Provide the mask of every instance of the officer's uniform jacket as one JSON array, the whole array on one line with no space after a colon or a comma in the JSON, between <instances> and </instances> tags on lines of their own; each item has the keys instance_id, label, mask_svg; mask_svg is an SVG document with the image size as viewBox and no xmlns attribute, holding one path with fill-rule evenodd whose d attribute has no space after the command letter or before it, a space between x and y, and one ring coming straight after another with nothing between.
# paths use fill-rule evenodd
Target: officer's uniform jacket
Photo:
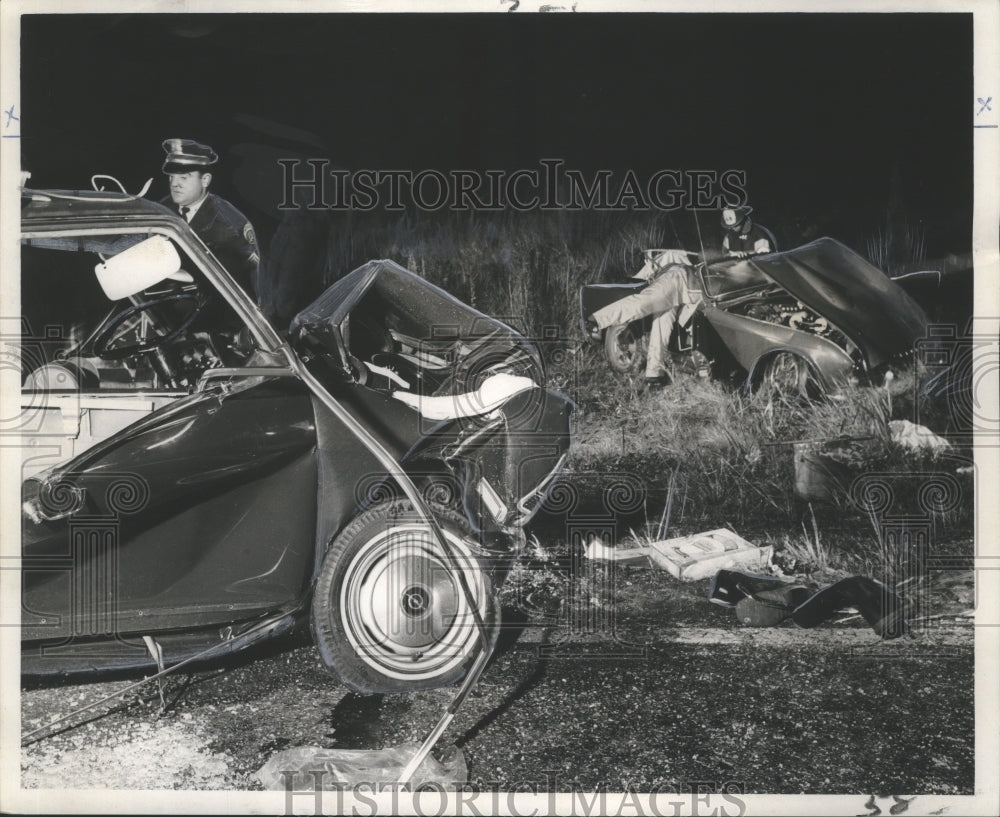
<instances>
[{"instance_id":1,"label":"officer's uniform jacket","mask_svg":"<svg viewBox=\"0 0 1000 817\"><path fill-rule=\"evenodd\" d=\"M209 193L191 218L190 225L197 235L247 293L256 300L256 292L260 260L260 254L254 229L248 219L229 202L214 194ZM180 213L179 207L168 197L162 201L174 212Z\"/></svg>"}]
</instances>

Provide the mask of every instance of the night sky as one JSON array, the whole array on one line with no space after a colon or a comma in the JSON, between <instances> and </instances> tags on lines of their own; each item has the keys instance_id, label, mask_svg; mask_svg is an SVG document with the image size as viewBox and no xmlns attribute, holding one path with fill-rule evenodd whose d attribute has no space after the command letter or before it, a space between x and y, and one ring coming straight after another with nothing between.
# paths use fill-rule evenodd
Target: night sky
<instances>
[{"instance_id":1,"label":"night sky","mask_svg":"<svg viewBox=\"0 0 1000 817\"><path fill-rule=\"evenodd\" d=\"M274 161L277 156L325 157L341 168L437 170L536 167L541 158L561 158L568 167L649 173L659 169L745 169L750 199L763 219L802 217L848 230L883 220L893 179L909 219L925 225L930 255L969 249L972 206L972 18L970 14L754 15L244 15L51 15L22 17L22 152L36 186L87 187L92 173L117 175L135 190L154 175L153 195L166 193L160 141L181 135L210 143L224 156L218 187L257 220L270 218L282 194Z\"/></svg>"}]
</instances>

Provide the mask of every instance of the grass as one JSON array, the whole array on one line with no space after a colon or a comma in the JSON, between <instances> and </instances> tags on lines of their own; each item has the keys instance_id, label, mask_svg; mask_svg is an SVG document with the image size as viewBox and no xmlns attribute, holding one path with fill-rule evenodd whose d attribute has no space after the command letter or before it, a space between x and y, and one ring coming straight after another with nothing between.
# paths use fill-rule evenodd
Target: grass
<instances>
[{"instance_id":1,"label":"grass","mask_svg":"<svg viewBox=\"0 0 1000 817\"><path fill-rule=\"evenodd\" d=\"M885 388L851 388L842 399L817 402L770 400L744 395L727 384L681 374L670 388L646 394L632 380L594 371L584 351L579 379L568 389L579 402L577 436L570 453L570 479L626 470L637 475L664 506L652 504L644 535L664 538L727 525L750 540L773 545L785 561L803 571L883 573L906 559L906 554L887 552L887 525L895 531L903 519L915 529L929 529L934 541L971 538L973 521L972 475L957 472L972 454L956 446L943 454L909 450L894 441L889 424L894 419L912 419L916 405L922 409L919 419L939 431L947 431L948 409L923 403L917 390L919 372L902 373ZM795 444L810 444L832 471L827 498L807 501L796 492ZM891 497L891 506L873 508L885 489ZM669 530L664 530L667 496L672 505ZM958 493L929 498L928 491Z\"/></svg>"},{"instance_id":2,"label":"grass","mask_svg":"<svg viewBox=\"0 0 1000 817\"><path fill-rule=\"evenodd\" d=\"M329 223L326 243L328 254L324 277L330 282L371 258L391 258L487 314L505 319L530 335L539 336L546 327L558 327L564 337L577 334L579 288L587 282L621 280L642 266L642 250L668 242L661 213L630 214L601 211L505 211L493 213L356 213L340 214Z\"/></svg>"},{"instance_id":3,"label":"grass","mask_svg":"<svg viewBox=\"0 0 1000 817\"><path fill-rule=\"evenodd\" d=\"M927 556L971 556L974 519L972 475L957 471L971 453L958 448L943 454L910 451L895 442L888 426L893 419L906 419L918 401L919 372L900 375L886 387L849 390L843 400L816 402L769 400L743 396L727 384L681 375L670 389L646 394L628 377L618 377L594 364L589 350L579 350L575 362L582 365L576 379L562 372L566 388L578 401L578 426L565 479L586 494L586 484L606 485L610 475L623 472L635 475L647 493L645 524L632 528L619 544L626 547L727 526L755 544L772 547L772 566L804 582L824 586L851 575L873 576L916 600L924 597L933 574L926 569ZM502 589L502 604L552 624L571 616L598 615L626 602L630 592L608 577L617 570L609 563L587 561L567 541L532 539ZM797 495L793 444L802 440L835 457L843 470L826 499L807 501ZM875 480L874 502L885 484L892 504L866 507L856 486ZM928 484L956 486L958 494L950 499L939 492L927 500ZM683 607L691 591L680 586L663 597ZM926 411L927 415L946 425L947 411Z\"/></svg>"},{"instance_id":4,"label":"grass","mask_svg":"<svg viewBox=\"0 0 1000 817\"><path fill-rule=\"evenodd\" d=\"M670 247L698 248L692 213L541 210L522 212L511 209L496 212L404 211L338 212L334 214L298 213L285 227L292 231L268 250L267 259L293 275L314 278L318 290L375 257L393 259L485 313L506 319L530 335L539 336L546 327L557 327L562 337L578 337L578 291L583 284L624 280L642 266L644 249ZM924 260L930 248L923 227L911 224L898 202L891 203L881 224L861 236L834 235L891 275ZM716 246L721 239L715 217L701 219L706 246ZM775 213L764 221L773 228L793 221L791 216ZM307 273L301 269L313 252L324 259L320 267ZM792 236L782 247L803 243Z\"/></svg>"},{"instance_id":5,"label":"grass","mask_svg":"<svg viewBox=\"0 0 1000 817\"><path fill-rule=\"evenodd\" d=\"M912 225L905 221L897 224L889 223L884 228L880 228L866 241L866 254L869 261L892 276L899 274L924 261L927 257L925 232L922 227Z\"/></svg>"}]
</instances>

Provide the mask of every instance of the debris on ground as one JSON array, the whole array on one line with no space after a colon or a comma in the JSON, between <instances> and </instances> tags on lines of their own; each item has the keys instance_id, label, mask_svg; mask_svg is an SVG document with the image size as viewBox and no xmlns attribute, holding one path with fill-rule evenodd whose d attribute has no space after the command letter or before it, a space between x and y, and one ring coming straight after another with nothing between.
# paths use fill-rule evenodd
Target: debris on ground
<instances>
[{"instance_id":1,"label":"debris on ground","mask_svg":"<svg viewBox=\"0 0 1000 817\"><path fill-rule=\"evenodd\" d=\"M610 561L627 564L649 566L649 547L643 546L629 548L619 547L609 547L595 537L592 537L583 553L586 559L598 561Z\"/></svg>"},{"instance_id":2,"label":"debris on ground","mask_svg":"<svg viewBox=\"0 0 1000 817\"><path fill-rule=\"evenodd\" d=\"M681 580L692 581L707 578L720 569L738 566L760 569L768 564L772 550L770 546L760 547L754 545L727 528L650 543L649 555L652 562Z\"/></svg>"},{"instance_id":3,"label":"debris on ground","mask_svg":"<svg viewBox=\"0 0 1000 817\"><path fill-rule=\"evenodd\" d=\"M908 630L904 615L904 601L902 597L886 585L872 578L863 576L853 576L841 580L821 590L801 604L792 613L792 620L798 627L809 628L829 620L844 608L855 608L880 638L891 639L904 635Z\"/></svg>"},{"instance_id":4,"label":"debris on ground","mask_svg":"<svg viewBox=\"0 0 1000 817\"><path fill-rule=\"evenodd\" d=\"M707 578L722 568L743 567L762 569L769 563L772 551L771 546L757 547L729 529L718 529L660 541L652 541L640 546L631 548L611 548L594 539L590 541L585 552L585 558L596 560L639 563L648 563L666 570L681 581L694 581Z\"/></svg>"},{"instance_id":5,"label":"debris on ground","mask_svg":"<svg viewBox=\"0 0 1000 817\"><path fill-rule=\"evenodd\" d=\"M725 607L734 608L739 622L747 626L768 627L790 620L799 628L810 628L829 621L839 614L849 610L858 612L881 638L890 639L904 635L908 630L904 615L905 602L898 593L877 580L862 576L854 576L843 579L821 589L764 575L721 569L712 580L709 590L709 601Z\"/></svg>"},{"instance_id":6,"label":"debris on ground","mask_svg":"<svg viewBox=\"0 0 1000 817\"><path fill-rule=\"evenodd\" d=\"M759 627L775 626L790 617L793 610L816 592L816 588L773 576L747 573L731 570L719 570L713 578L709 588L708 600L718 605L735 609L738 620L744 625Z\"/></svg>"},{"instance_id":7,"label":"debris on ground","mask_svg":"<svg viewBox=\"0 0 1000 817\"><path fill-rule=\"evenodd\" d=\"M951 447L951 443L946 439L936 434L924 426L916 424L908 420L891 420L888 425L891 440L902 447L912 450L922 450L927 449L937 452Z\"/></svg>"},{"instance_id":8,"label":"debris on ground","mask_svg":"<svg viewBox=\"0 0 1000 817\"><path fill-rule=\"evenodd\" d=\"M273 755L255 775L266 790L314 791L317 780L323 790L341 789L345 786L370 788L374 790L398 782L406 765L421 747L415 743L384 749L348 750L304 746L280 751ZM414 792L429 784L447 790L466 784L468 777L468 768L462 751L456 745L445 748L441 761L429 755L415 771L408 785Z\"/></svg>"},{"instance_id":9,"label":"debris on ground","mask_svg":"<svg viewBox=\"0 0 1000 817\"><path fill-rule=\"evenodd\" d=\"M801 499L808 501L827 501L842 493L851 484L855 474L849 466L840 461L841 449L831 443L810 441L793 443L794 485L795 494Z\"/></svg>"}]
</instances>

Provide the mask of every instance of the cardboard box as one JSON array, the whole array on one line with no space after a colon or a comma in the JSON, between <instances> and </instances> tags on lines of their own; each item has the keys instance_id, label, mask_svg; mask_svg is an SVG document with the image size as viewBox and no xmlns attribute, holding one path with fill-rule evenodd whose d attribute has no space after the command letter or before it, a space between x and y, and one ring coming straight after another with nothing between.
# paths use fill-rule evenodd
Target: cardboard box
<instances>
[{"instance_id":1,"label":"cardboard box","mask_svg":"<svg viewBox=\"0 0 1000 817\"><path fill-rule=\"evenodd\" d=\"M727 528L651 543L646 554L654 564L666 570L679 579L686 581L693 581L710 577L720 569L743 568L754 570L766 569L772 548L755 546Z\"/></svg>"}]
</instances>

